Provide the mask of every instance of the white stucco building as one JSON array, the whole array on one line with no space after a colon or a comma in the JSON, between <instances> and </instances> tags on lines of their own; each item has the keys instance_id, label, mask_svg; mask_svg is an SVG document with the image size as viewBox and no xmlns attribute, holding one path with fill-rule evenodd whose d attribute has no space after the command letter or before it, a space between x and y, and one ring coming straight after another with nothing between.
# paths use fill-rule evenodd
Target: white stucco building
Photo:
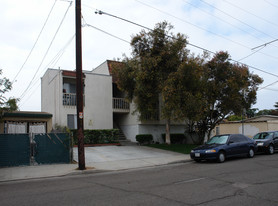
<instances>
[{"instance_id":1,"label":"white stucco building","mask_svg":"<svg viewBox=\"0 0 278 206\"><path fill-rule=\"evenodd\" d=\"M154 141L162 142L161 134L165 132L165 123L163 120L151 121L146 121L142 122L138 120L137 115L133 113L134 109L134 105L125 101L123 93L119 91L113 78L111 72L113 64L117 64L120 62L110 61L105 61L105 62L92 71L83 71L84 75L84 129L107 129L120 128L128 140L135 142L135 136L138 134L152 134L154 138ZM43 112L47 112L53 115L52 121L53 125L66 126L70 128L77 128L76 117L76 85L75 81L76 75L75 71L71 71L54 69L48 69L41 79L41 85L42 89L41 94L41 107ZM171 133L183 133L185 129L185 125L176 123L171 125Z\"/></svg>"}]
</instances>

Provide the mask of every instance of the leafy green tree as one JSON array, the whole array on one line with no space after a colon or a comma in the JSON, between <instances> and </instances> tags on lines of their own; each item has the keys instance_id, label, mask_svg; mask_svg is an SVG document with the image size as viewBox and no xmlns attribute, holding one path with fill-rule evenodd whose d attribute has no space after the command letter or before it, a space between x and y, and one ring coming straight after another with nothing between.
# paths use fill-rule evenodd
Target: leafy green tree
<instances>
[{"instance_id":1,"label":"leafy green tree","mask_svg":"<svg viewBox=\"0 0 278 206\"><path fill-rule=\"evenodd\" d=\"M238 115L231 115L227 117L227 120L230 121L239 121L243 119L243 117Z\"/></svg>"},{"instance_id":2,"label":"leafy green tree","mask_svg":"<svg viewBox=\"0 0 278 206\"><path fill-rule=\"evenodd\" d=\"M9 98L7 101L7 99L4 95L12 89L12 83L5 77L0 78L0 111L1 113L5 111L13 111L18 110L18 106L17 105L18 99L14 98ZM2 74L2 69L0 69L0 77Z\"/></svg>"},{"instance_id":3,"label":"leafy green tree","mask_svg":"<svg viewBox=\"0 0 278 206\"><path fill-rule=\"evenodd\" d=\"M248 109L246 112L247 117L250 118L255 117L257 113L257 111L260 109L256 108L251 108L253 109Z\"/></svg>"},{"instance_id":4,"label":"leafy green tree","mask_svg":"<svg viewBox=\"0 0 278 206\"><path fill-rule=\"evenodd\" d=\"M231 63L229 54L226 52L217 52L210 61L209 60L205 66L205 78L204 78L207 82L204 92L204 100L206 104L203 118L199 122L200 127L200 132L210 137L211 131L216 125L230 114L233 113L237 115L242 115L243 111L249 109L256 101L256 94L258 87L263 81L260 77L249 72L248 67L243 65L240 65L236 63Z\"/></svg>"},{"instance_id":5,"label":"leafy green tree","mask_svg":"<svg viewBox=\"0 0 278 206\"><path fill-rule=\"evenodd\" d=\"M196 123L202 118L205 105L204 101L203 96L205 85L205 81L201 81L204 75L204 58L199 56L197 57L190 55L180 66L176 72L170 75L167 81L167 85L163 91L166 103L168 104L163 108L172 113L173 118L176 120L183 121L187 123L187 131L192 139L192 140L196 144L200 142L195 142L192 136L196 133Z\"/></svg>"},{"instance_id":6,"label":"leafy green tree","mask_svg":"<svg viewBox=\"0 0 278 206\"><path fill-rule=\"evenodd\" d=\"M132 38L131 44L132 48L132 58L125 57L123 60L124 66L120 68L114 68L113 73L118 76L117 81L118 86L121 90L125 91L129 100L134 102L136 106L136 112L138 112L140 120L150 119L153 120L157 120L159 116L166 120L166 143L170 144L170 122L172 119L172 112L168 109L164 109L168 103L164 92L167 80L171 73L176 72L182 62L187 58L188 52L186 48L186 37L181 34L174 35L171 31L173 28L168 22L163 22L156 25L154 29L150 31L143 30Z\"/></svg>"},{"instance_id":7,"label":"leafy green tree","mask_svg":"<svg viewBox=\"0 0 278 206\"><path fill-rule=\"evenodd\" d=\"M272 110L266 109L262 109L264 110L259 110L256 115L256 116L265 115L271 115Z\"/></svg>"},{"instance_id":8,"label":"leafy green tree","mask_svg":"<svg viewBox=\"0 0 278 206\"><path fill-rule=\"evenodd\" d=\"M270 114L270 115L274 115L278 116L278 110L272 110Z\"/></svg>"},{"instance_id":9,"label":"leafy green tree","mask_svg":"<svg viewBox=\"0 0 278 206\"><path fill-rule=\"evenodd\" d=\"M231 114L241 115L244 109L249 109L256 100L256 93L259 84L261 84L263 80L259 77L250 73L247 67L234 63L230 63L228 52L218 52L210 60L206 54L203 58L199 57L191 57L172 75L171 82L168 86L170 92L168 96L169 100L173 101L174 109L173 107L174 113L177 117L182 119L187 117L190 121L191 130L193 130L197 132L200 138L204 138L206 134L209 137L212 130L216 125L218 123Z\"/></svg>"},{"instance_id":10,"label":"leafy green tree","mask_svg":"<svg viewBox=\"0 0 278 206\"><path fill-rule=\"evenodd\" d=\"M278 102L276 102L274 106L276 111L278 111Z\"/></svg>"},{"instance_id":11,"label":"leafy green tree","mask_svg":"<svg viewBox=\"0 0 278 206\"><path fill-rule=\"evenodd\" d=\"M274 115L278 116L278 110L274 109L265 109L263 110L259 110L256 114L256 116L265 115Z\"/></svg>"}]
</instances>

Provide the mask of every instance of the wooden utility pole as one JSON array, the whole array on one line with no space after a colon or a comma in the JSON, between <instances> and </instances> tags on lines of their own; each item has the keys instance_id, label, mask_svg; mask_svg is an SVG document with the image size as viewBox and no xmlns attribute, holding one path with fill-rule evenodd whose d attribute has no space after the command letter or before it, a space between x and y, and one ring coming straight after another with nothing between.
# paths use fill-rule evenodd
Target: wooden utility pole
<instances>
[{"instance_id":1,"label":"wooden utility pole","mask_svg":"<svg viewBox=\"0 0 278 206\"><path fill-rule=\"evenodd\" d=\"M85 164L84 143L84 130L83 119L84 115L83 110L83 83L82 62L82 46L81 17L81 0L76 0L76 14L75 18L76 28L76 92L77 114L77 130L78 140L78 160L79 168L80 170L84 170L86 169Z\"/></svg>"}]
</instances>

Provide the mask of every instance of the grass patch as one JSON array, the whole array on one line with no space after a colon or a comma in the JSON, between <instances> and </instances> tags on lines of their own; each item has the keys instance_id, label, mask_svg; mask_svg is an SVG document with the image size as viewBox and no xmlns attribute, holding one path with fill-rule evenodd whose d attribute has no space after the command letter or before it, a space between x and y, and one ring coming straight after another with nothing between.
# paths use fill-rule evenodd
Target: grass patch
<instances>
[{"instance_id":1,"label":"grass patch","mask_svg":"<svg viewBox=\"0 0 278 206\"><path fill-rule=\"evenodd\" d=\"M190 154L191 150L199 145L189 144L169 144L171 145L165 144L151 144L149 145L145 145L147 146L160 149L176 152L186 154Z\"/></svg>"}]
</instances>

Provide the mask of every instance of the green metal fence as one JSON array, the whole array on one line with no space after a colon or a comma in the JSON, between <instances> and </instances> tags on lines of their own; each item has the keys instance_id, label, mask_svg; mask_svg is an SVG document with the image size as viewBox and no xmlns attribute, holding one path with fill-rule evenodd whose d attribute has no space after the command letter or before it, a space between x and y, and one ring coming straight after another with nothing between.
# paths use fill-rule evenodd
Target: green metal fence
<instances>
[{"instance_id":1,"label":"green metal fence","mask_svg":"<svg viewBox=\"0 0 278 206\"><path fill-rule=\"evenodd\" d=\"M60 134L43 134L35 135L34 140L36 143L35 153L34 155L35 161L39 164L43 164L64 163L70 163L70 139L69 135L62 133Z\"/></svg>"},{"instance_id":2,"label":"green metal fence","mask_svg":"<svg viewBox=\"0 0 278 206\"><path fill-rule=\"evenodd\" d=\"M68 134L62 133L58 133L56 134L52 133L50 134L37 134L30 138L29 134L0 134L0 167L13 166L27 165L36 164L44 164L67 163L71 163L71 140Z\"/></svg>"},{"instance_id":3,"label":"green metal fence","mask_svg":"<svg viewBox=\"0 0 278 206\"><path fill-rule=\"evenodd\" d=\"M28 134L0 134L0 166L13 166L26 165L30 165L30 139Z\"/></svg>"}]
</instances>

